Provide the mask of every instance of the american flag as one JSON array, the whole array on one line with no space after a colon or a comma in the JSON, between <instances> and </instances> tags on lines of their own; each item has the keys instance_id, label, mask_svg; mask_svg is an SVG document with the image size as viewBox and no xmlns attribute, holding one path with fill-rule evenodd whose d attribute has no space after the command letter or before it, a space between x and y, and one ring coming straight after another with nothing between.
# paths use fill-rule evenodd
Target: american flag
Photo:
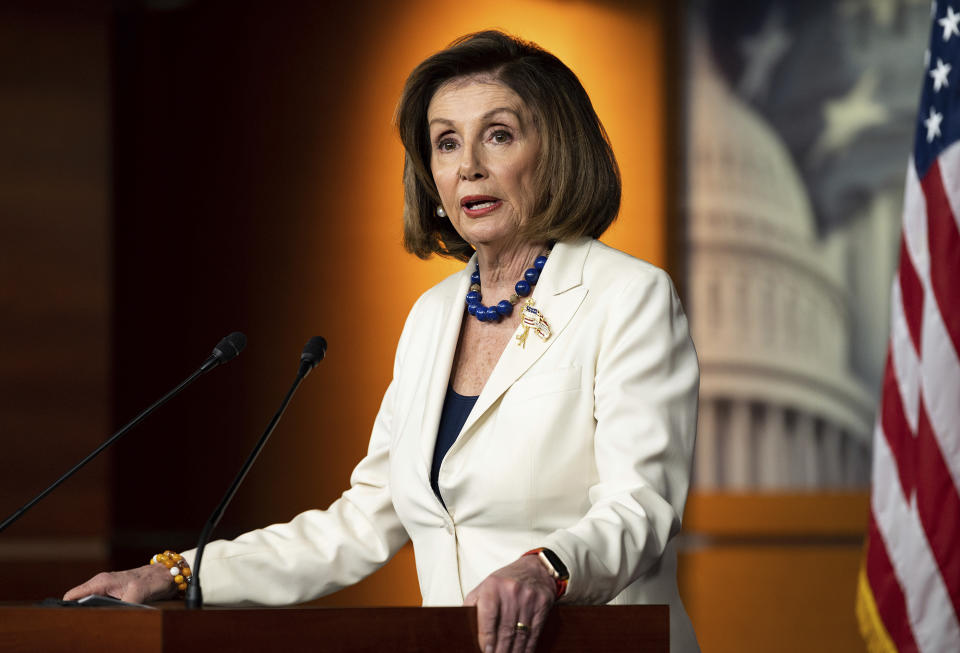
<instances>
[{"instance_id":1,"label":"american flag","mask_svg":"<svg viewBox=\"0 0 960 653\"><path fill-rule=\"evenodd\" d=\"M893 281L891 331L880 407L875 428L869 527L857 595L857 616L870 651L959 652L960 648L960 403L960 233L960 14L960 1L933 3L930 45L925 57L925 71L914 149L907 171L898 275Z\"/></svg>"}]
</instances>

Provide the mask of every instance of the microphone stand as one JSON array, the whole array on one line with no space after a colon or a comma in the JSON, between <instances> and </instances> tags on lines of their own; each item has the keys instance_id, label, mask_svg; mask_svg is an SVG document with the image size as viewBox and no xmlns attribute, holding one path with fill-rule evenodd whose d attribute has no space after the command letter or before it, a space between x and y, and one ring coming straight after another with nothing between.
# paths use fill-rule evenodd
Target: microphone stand
<instances>
[{"instance_id":1,"label":"microphone stand","mask_svg":"<svg viewBox=\"0 0 960 653\"><path fill-rule=\"evenodd\" d=\"M34 505L46 496L97 456L104 450L136 426L158 408L166 403L195 381L198 377L214 368L219 364L236 356L239 351L235 353L231 350L225 354L219 350L225 345L230 345L241 350L245 344L245 337L241 334L232 334L220 342L212 355L193 373L173 389L139 414L46 489L3 521L0 527L1 532L16 521ZM237 337L242 338L243 342L232 342L228 339Z\"/></svg>"},{"instance_id":2,"label":"microphone stand","mask_svg":"<svg viewBox=\"0 0 960 653\"><path fill-rule=\"evenodd\" d=\"M302 381L324 355L327 343L321 338L315 336L307 344L295 380L286 394L280 406L229 487L220 503L214 510L202 529L196 550L191 576L185 596L185 605L187 609L202 609L203 599L200 583L200 570L203 553L213 531L219 522L227 506L230 502L278 423L297 389ZM310 352L311 346L320 348L320 352Z\"/></svg>"},{"instance_id":3,"label":"microphone stand","mask_svg":"<svg viewBox=\"0 0 960 653\"><path fill-rule=\"evenodd\" d=\"M85 458L75 465L65 474L56 480L52 485L25 504L18 510L4 520L0 527L0 533L8 526L19 519L39 501L59 487L63 482L78 472L82 467L95 458L105 449L125 435L135 426L144 420L154 411L178 395L185 388L210 369L205 362L204 366L200 368L181 382L178 386L149 406L141 413L128 422L125 426L115 433L105 442L95 449Z\"/></svg>"}]
</instances>

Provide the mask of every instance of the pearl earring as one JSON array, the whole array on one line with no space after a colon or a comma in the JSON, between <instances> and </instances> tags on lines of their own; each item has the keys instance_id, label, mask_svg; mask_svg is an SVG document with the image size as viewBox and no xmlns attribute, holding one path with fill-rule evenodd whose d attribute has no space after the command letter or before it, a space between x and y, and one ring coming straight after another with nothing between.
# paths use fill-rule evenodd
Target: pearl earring
<instances>
[{"instance_id":1,"label":"pearl earring","mask_svg":"<svg viewBox=\"0 0 960 653\"><path fill-rule=\"evenodd\" d=\"M437 206L436 211L437 216L443 218L447 216L446 212L445 211L442 206Z\"/></svg>"}]
</instances>

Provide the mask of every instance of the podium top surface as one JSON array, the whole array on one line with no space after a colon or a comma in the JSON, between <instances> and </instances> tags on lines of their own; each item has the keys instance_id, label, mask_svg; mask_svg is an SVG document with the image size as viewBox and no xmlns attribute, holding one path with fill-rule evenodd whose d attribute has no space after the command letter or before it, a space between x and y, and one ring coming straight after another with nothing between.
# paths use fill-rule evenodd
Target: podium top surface
<instances>
[{"instance_id":1,"label":"podium top surface","mask_svg":"<svg viewBox=\"0 0 960 653\"><path fill-rule=\"evenodd\" d=\"M197 611L184 610L180 602L157 603L158 610L111 608L53 608L20 604L0 605L0 650L12 653L22 651L89 651L132 650L158 653L227 650L238 652L266 650L351 652L372 651L477 651L475 608L358 607L354 608L302 607L266 608L207 608ZM557 606L550 614L537 650L541 653L565 653L597 651L611 653L643 651L669 653L668 605L646 606Z\"/></svg>"}]
</instances>

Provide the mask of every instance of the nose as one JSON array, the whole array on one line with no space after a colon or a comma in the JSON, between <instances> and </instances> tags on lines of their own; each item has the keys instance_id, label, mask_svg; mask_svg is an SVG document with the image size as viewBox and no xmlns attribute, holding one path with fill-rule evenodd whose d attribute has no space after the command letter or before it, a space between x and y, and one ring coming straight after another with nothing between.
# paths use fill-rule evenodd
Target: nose
<instances>
[{"instance_id":1,"label":"nose","mask_svg":"<svg viewBox=\"0 0 960 653\"><path fill-rule=\"evenodd\" d=\"M470 144L463 148L463 156L460 163L459 175L462 180L477 180L486 177L486 172L482 162L480 149L475 145Z\"/></svg>"}]
</instances>

